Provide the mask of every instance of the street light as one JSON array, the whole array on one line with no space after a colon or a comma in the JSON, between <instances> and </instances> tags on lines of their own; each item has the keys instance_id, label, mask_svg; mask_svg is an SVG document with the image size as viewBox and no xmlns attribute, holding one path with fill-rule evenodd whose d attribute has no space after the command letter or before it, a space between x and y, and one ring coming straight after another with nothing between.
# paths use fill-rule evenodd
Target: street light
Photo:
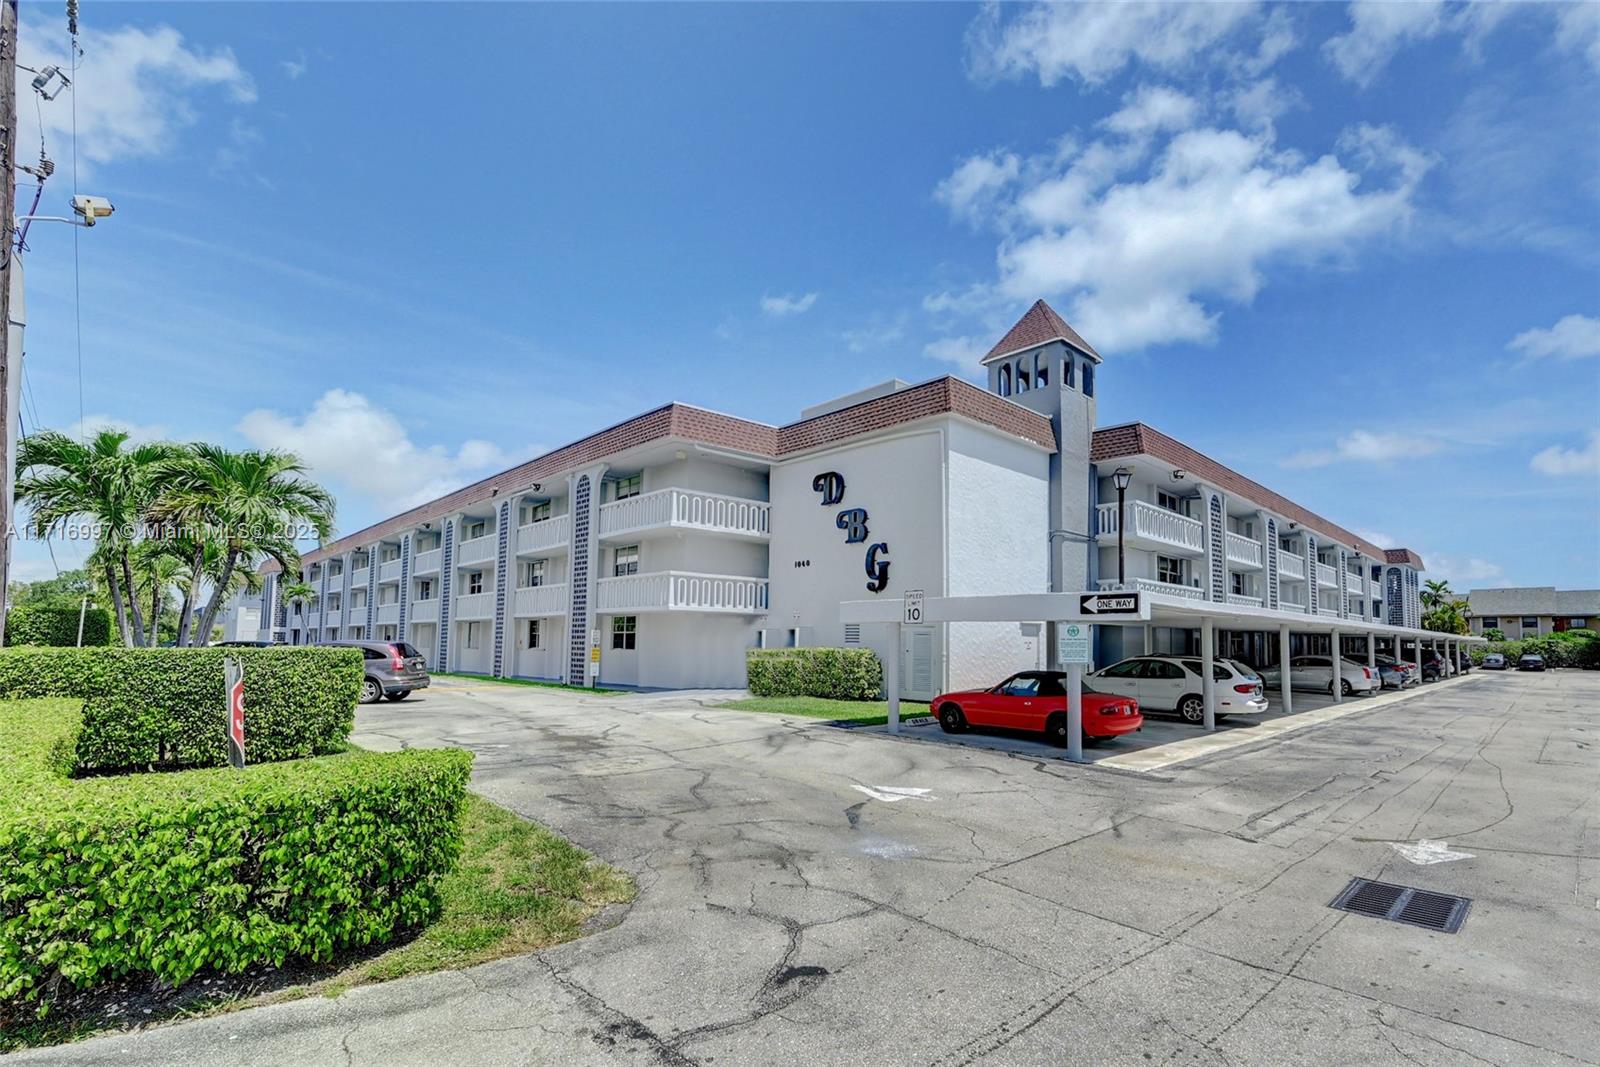
<instances>
[{"instance_id":1,"label":"street light","mask_svg":"<svg viewBox=\"0 0 1600 1067\"><path fill-rule=\"evenodd\" d=\"M1124 531L1125 518L1124 511L1125 493L1131 481L1132 471L1125 467L1120 467L1113 472L1112 481L1117 493L1118 501L1118 588L1125 586L1125 554Z\"/></svg>"}]
</instances>

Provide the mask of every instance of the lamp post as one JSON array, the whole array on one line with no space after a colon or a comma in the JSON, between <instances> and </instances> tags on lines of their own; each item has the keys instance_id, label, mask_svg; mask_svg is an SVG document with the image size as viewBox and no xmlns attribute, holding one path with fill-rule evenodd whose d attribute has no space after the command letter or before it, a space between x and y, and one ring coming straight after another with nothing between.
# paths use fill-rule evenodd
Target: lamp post
<instances>
[{"instance_id":1,"label":"lamp post","mask_svg":"<svg viewBox=\"0 0 1600 1067\"><path fill-rule=\"evenodd\" d=\"M1131 481L1131 469L1120 467L1113 472L1112 479L1118 497L1118 588L1125 586L1125 546L1124 535L1125 513L1125 493Z\"/></svg>"}]
</instances>

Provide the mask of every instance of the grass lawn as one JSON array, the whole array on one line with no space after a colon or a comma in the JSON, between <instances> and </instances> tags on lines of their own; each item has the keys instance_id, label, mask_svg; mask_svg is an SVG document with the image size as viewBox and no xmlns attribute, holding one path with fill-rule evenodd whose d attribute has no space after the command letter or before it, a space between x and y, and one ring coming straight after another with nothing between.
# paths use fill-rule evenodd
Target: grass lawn
<instances>
[{"instance_id":1,"label":"grass lawn","mask_svg":"<svg viewBox=\"0 0 1600 1067\"><path fill-rule=\"evenodd\" d=\"M289 963L285 968L259 967L237 976L205 972L176 990L157 990L147 975L63 997L42 1021L21 1013L0 1026L0 1053L77 1039L139 1023L194 1017L319 994L333 997L350 987L448 968L459 968L571 940L583 934L585 923L606 905L632 900L636 888L627 876L595 860L572 843L476 795L468 793L463 852L457 868L440 882L442 914L436 921L388 949L347 953L322 965Z\"/></svg>"},{"instance_id":2,"label":"grass lawn","mask_svg":"<svg viewBox=\"0 0 1600 1067\"><path fill-rule=\"evenodd\" d=\"M850 701L811 697L753 697L715 705L720 708L820 718L864 725L880 725L888 722L887 705L885 701ZM902 701L901 711L902 719L928 713L924 705Z\"/></svg>"},{"instance_id":3,"label":"grass lawn","mask_svg":"<svg viewBox=\"0 0 1600 1067\"><path fill-rule=\"evenodd\" d=\"M570 685L558 682L515 678L499 678L481 675L450 672L433 672L433 677L448 678L463 681L557 689L603 696L620 695L628 691L622 690Z\"/></svg>"}]
</instances>

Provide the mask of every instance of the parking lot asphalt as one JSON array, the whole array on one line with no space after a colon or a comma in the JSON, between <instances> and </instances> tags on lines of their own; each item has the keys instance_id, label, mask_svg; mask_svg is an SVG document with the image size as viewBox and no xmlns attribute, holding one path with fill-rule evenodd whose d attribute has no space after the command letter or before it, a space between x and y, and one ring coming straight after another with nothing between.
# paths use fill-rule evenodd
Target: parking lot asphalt
<instances>
[{"instance_id":1,"label":"parking lot asphalt","mask_svg":"<svg viewBox=\"0 0 1600 1067\"><path fill-rule=\"evenodd\" d=\"M1561 672L1476 678L1296 732L1283 744L1245 745L1146 776L965 746L915 744L800 720L712 709L707 698L667 694L604 698L513 686L437 687L407 702L360 709L356 741L372 748L459 744L477 752L474 789L565 834L639 879L639 899L607 927L574 943L486 965L15 1056L18 1062L93 1064L593 1064L1567 1064L1600 1062L1600 772L1600 673ZM1329 909L1328 904L1354 875L1471 897L1466 924L1450 935ZM1433 840L1466 857L1417 865L1394 847Z\"/></svg>"}]
</instances>

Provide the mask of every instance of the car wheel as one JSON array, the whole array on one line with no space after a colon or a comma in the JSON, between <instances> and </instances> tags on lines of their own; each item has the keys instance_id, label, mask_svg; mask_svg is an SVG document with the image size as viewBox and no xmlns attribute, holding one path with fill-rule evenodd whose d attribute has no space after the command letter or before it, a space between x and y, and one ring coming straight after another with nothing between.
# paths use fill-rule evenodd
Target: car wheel
<instances>
[{"instance_id":1,"label":"car wheel","mask_svg":"<svg viewBox=\"0 0 1600 1067\"><path fill-rule=\"evenodd\" d=\"M364 680L361 691L360 703L371 704L378 702L383 696L383 689L378 680L369 677Z\"/></svg>"},{"instance_id":2,"label":"car wheel","mask_svg":"<svg viewBox=\"0 0 1600 1067\"><path fill-rule=\"evenodd\" d=\"M1045 734L1049 743L1056 747L1067 747L1069 742L1068 716L1063 713L1057 713L1050 716L1046 723Z\"/></svg>"},{"instance_id":3,"label":"car wheel","mask_svg":"<svg viewBox=\"0 0 1600 1067\"><path fill-rule=\"evenodd\" d=\"M1352 696L1354 691L1351 682L1347 679L1340 679L1340 690L1342 696Z\"/></svg>"},{"instance_id":4,"label":"car wheel","mask_svg":"<svg viewBox=\"0 0 1600 1067\"><path fill-rule=\"evenodd\" d=\"M963 732L967 726L964 715L959 707L953 704L946 704L940 709L939 720L942 730L947 733L956 733Z\"/></svg>"},{"instance_id":5,"label":"car wheel","mask_svg":"<svg viewBox=\"0 0 1600 1067\"><path fill-rule=\"evenodd\" d=\"M1192 694L1184 697L1179 701L1177 710L1184 721L1193 724L1201 724L1204 720L1204 701L1201 696Z\"/></svg>"},{"instance_id":6,"label":"car wheel","mask_svg":"<svg viewBox=\"0 0 1600 1067\"><path fill-rule=\"evenodd\" d=\"M389 701L398 701L403 700L409 696L411 692L410 690L403 690L384 694Z\"/></svg>"}]
</instances>

